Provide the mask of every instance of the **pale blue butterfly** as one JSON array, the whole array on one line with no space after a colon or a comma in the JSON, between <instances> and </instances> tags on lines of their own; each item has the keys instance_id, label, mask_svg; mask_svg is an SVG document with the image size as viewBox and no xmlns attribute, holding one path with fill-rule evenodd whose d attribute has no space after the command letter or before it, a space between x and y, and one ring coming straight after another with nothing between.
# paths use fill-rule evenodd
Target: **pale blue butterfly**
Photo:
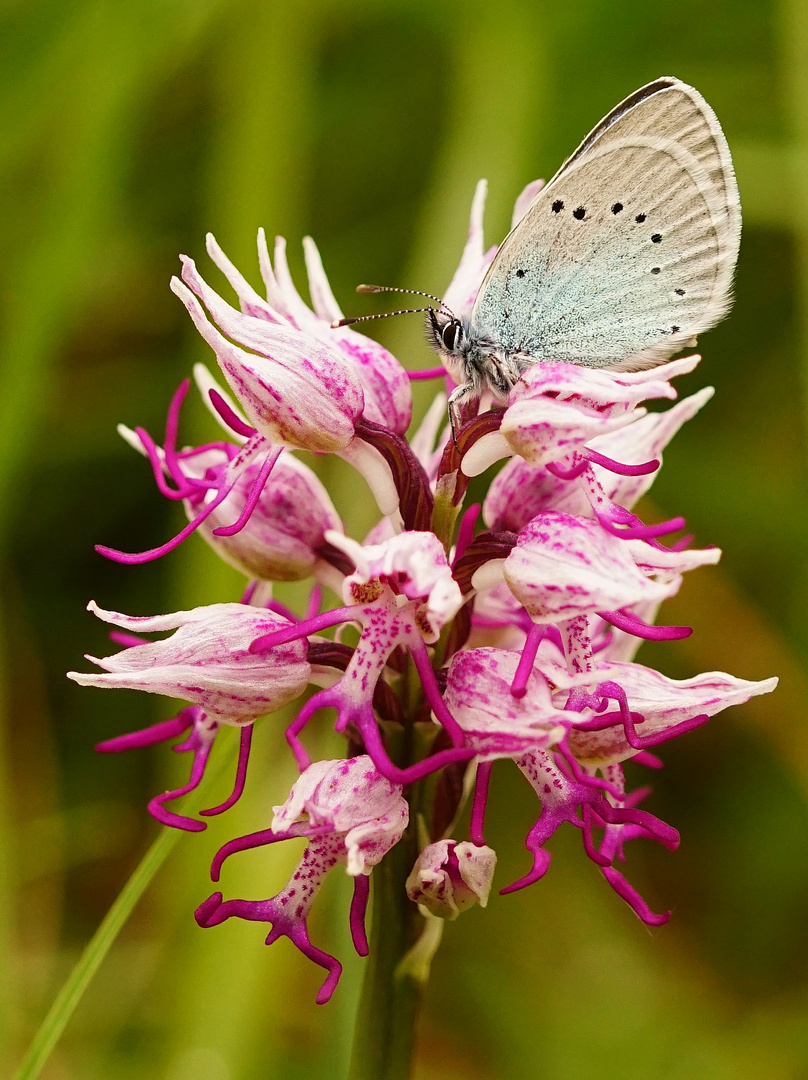
<instances>
[{"instance_id":1,"label":"pale blue butterfly","mask_svg":"<svg viewBox=\"0 0 808 1080\"><path fill-rule=\"evenodd\" d=\"M660 364L712 327L728 312L741 232L740 202L728 145L714 112L697 90L672 77L663 77L642 87L619 104L593 130L538 194L503 242L485 276L468 319L455 317L444 305L427 309L428 336L458 385L449 399L454 428L461 403L487 392L503 403L521 374L533 364L551 360L627 372ZM381 287L363 286L361 291L382 291Z\"/></svg>"}]
</instances>

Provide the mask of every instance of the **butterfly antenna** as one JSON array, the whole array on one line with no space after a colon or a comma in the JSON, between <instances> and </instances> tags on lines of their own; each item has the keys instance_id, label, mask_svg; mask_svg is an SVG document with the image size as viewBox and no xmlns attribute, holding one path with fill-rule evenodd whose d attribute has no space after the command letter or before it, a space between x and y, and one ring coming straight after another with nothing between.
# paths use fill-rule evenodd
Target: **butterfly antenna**
<instances>
[{"instance_id":1,"label":"butterfly antenna","mask_svg":"<svg viewBox=\"0 0 808 1080\"><path fill-rule=\"evenodd\" d=\"M415 313L424 313L434 309L428 307L416 309L404 309L376 314L363 316L343 318L335 321L330 324L330 328L337 328L361 322L384 318L399 315Z\"/></svg>"},{"instance_id":2,"label":"butterfly antenna","mask_svg":"<svg viewBox=\"0 0 808 1080\"><path fill-rule=\"evenodd\" d=\"M442 299L432 294L423 291L384 286L361 284L356 287L357 293L376 293L391 292L422 296L436 302L440 310L453 317L452 313L445 305ZM415 313L423 313L433 310L430 306L416 309L404 309L372 315L343 318L332 323L330 327L335 328L360 322L367 321L399 315Z\"/></svg>"},{"instance_id":3,"label":"butterfly antenna","mask_svg":"<svg viewBox=\"0 0 808 1080\"><path fill-rule=\"evenodd\" d=\"M442 306L442 299L425 291L405 289L396 287L381 286L366 284L361 284L356 287L356 292L363 294L389 292L394 292L422 296L433 300Z\"/></svg>"}]
</instances>

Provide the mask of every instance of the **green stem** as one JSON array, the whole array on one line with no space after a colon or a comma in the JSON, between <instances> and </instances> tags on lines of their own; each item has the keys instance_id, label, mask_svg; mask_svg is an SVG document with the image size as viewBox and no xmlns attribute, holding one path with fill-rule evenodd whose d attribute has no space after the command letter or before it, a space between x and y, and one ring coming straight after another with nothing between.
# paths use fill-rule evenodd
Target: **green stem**
<instances>
[{"instance_id":1,"label":"green stem","mask_svg":"<svg viewBox=\"0 0 808 1080\"><path fill-rule=\"evenodd\" d=\"M432 528L448 553L453 542L456 524L462 507L462 497L455 501L455 490L458 474L456 473L440 476L438 480L433 513Z\"/></svg>"},{"instance_id":2,"label":"green stem","mask_svg":"<svg viewBox=\"0 0 808 1080\"><path fill-rule=\"evenodd\" d=\"M37 1080L91 981L141 897L157 872L183 836L187 835L184 831L165 827L158 835L108 911L52 1005L35 1036L13 1080ZM192 812L207 797L209 790L227 763L232 760L236 745L231 733L222 732L219 737L222 742L227 741L227 746L219 746L218 760L208 769L204 778L185 807L186 812Z\"/></svg>"},{"instance_id":3,"label":"green stem","mask_svg":"<svg viewBox=\"0 0 808 1080\"><path fill-rule=\"evenodd\" d=\"M412 838L405 836L373 871L371 945L357 1016L349 1080L407 1080L411 1075L415 1029L423 984L410 973L400 970L399 964L415 943L424 924L416 906L406 896L405 882L417 855L413 829L409 829Z\"/></svg>"}]
</instances>

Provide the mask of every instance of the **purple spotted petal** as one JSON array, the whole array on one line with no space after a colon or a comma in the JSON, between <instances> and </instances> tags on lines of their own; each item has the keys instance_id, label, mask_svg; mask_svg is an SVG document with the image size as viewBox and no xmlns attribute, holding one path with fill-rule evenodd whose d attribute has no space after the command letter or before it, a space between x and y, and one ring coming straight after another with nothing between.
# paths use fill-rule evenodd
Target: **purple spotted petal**
<instances>
[{"instance_id":1,"label":"purple spotted petal","mask_svg":"<svg viewBox=\"0 0 808 1080\"><path fill-rule=\"evenodd\" d=\"M171 287L185 305L201 335L214 351L223 373L251 424L274 443L322 452L344 448L353 438L355 421L361 416L365 402L358 374L339 349L292 328L239 312L219 297L202 279L191 259L183 259L183 279L186 285L174 278ZM210 322L194 294L204 302L214 322Z\"/></svg>"},{"instance_id":2,"label":"purple spotted petal","mask_svg":"<svg viewBox=\"0 0 808 1080\"><path fill-rule=\"evenodd\" d=\"M279 708L302 694L312 674L303 642L291 642L258 657L249 651L249 644L258 636L288 625L288 621L268 611L235 603L211 605L163 616L135 617L103 610L92 601L88 608L104 621L140 633L174 630L172 637L131 647L107 658L89 658L105 671L100 674L69 673L70 678L82 685L134 688L185 700L202 707L211 719L228 724L245 724Z\"/></svg>"},{"instance_id":3,"label":"purple spotted petal","mask_svg":"<svg viewBox=\"0 0 808 1080\"><path fill-rule=\"evenodd\" d=\"M639 713L643 720L637 726L637 731L645 740L666 741L674 727L685 725L699 717L710 717L731 706L744 703L752 697L772 692L778 683L776 678L756 682L739 679L721 672L709 672L684 680L671 679L652 669L636 663L620 662L597 662L590 673L565 681L563 672L558 672L559 680L570 686L586 686L593 692L600 683L613 682L623 689L631 712ZM625 760L638 752L629 743L622 725L616 722L605 730L571 731L569 744L578 761L599 766ZM559 703L567 699L566 690L558 690L554 698Z\"/></svg>"},{"instance_id":4,"label":"purple spotted petal","mask_svg":"<svg viewBox=\"0 0 808 1080\"><path fill-rule=\"evenodd\" d=\"M500 432L512 451L536 466L559 460L599 436L604 436L639 420L645 412L637 407L642 401L657 398L674 398L676 394L668 379L691 370L699 360L697 356L669 362L651 371L626 374L568 364L535 364L527 370L512 392Z\"/></svg>"},{"instance_id":5,"label":"purple spotted petal","mask_svg":"<svg viewBox=\"0 0 808 1080\"><path fill-rule=\"evenodd\" d=\"M367 873L400 838L408 823L409 809L400 785L391 783L377 771L369 757L363 756L342 761L322 761L312 764L295 783L285 803L274 808L273 831L286 830L303 815L313 826L328 825L343 837L348 874L355 875Z\"/></svg>"},{"instance_id":6,"label":"purple spotted petal","mask_svg":"<svg viewBox=\"0 0 808 1080\"><path fill-rule=\"evenodd\" d=\"M503 757L515 758L532 749L545 749L558 743L567 733L563 722L573 723L579 718L573 713L567 713L554 702L549 684L540 671L536 670L528 681L525 694L517 698L512 695L511 688L520 658L519 653L493 648L479 648L458 653L452 660L448 673L445 702L465 734L467 743L476 750L482 761Z\"/></svg>"},{"instance_id":7,"label":"purple spotted petal","mask_svg":"<svg viewBox=\"0 0 808 1080\"><path fill-rule=\"evenodd\" d=\"M574 515L592 516L593 510L580 477L565 479L550 471L543 465L534 465L516 455L500 471L491 484L483 508L484 520L490 529L518 531L543 510L555 510ZM663 449L686 420L690 419L712 397L713 389L707 388L676 404L665 412L645 414L628 425L592 439L586 447L616 461L634 465L655 459L661 462ZM641 496L649 490L656 476L656 470L642 475L622 475L593 463L593 476L609 499L630 510Z\"/></svg>"},{"instance_id":8,"label":"purple spotted petal","mask_svg":"<svg viewBox=\"0 0 808 1080\"><path fill-rule=\"evenodd\" d=\"M224 560L251 577L267 581L292 581L304 579L313 573L327 531L342 531L341 522L325 488L311 469L287 452L276 463L245 528L232 536L216 535L215 530L238 519L258 474L261 461L251 462L239 477L230 493L200 527L199 532ZM208 461L201 461L196 471L203 474ZM186 508L190 518L194 511L190 503Z\"/></svg>"},{"instance_id":9,"label":"purple spotted petal","mask_svg":"<svg viewBox=\"0 0 808 1080\"><path fill-rule=\"evenodd\" d=\"M451 573L443 547L432 532L407 531L376 545L361 545L347 537L332 535L328 538L349 556L356 566L356 572L345 579L343 594L346 603L360 603L368 598L368 588L374 589L374 580L393 585L396 591L409 599L421 601L418 610L418 620L427 642L435 641L442 627L458 612L462 602L461 592Z\"/></svg>"},{"instance_id":10,"label":"purple spotted petal","mask_svg":"<svg viewBox=\"0 0 808 1080\"><path fill-rule=\"evenodd\" d=\"M665 587L652 581L638 569L625 542L604 531L594 520L548 511L531 521L519 535L516 546L503 564L505 580L516 598L536 622L553 623L580 615L605 610L609 611L646 600L665 597Z\"/></svg>"}]
</instances>

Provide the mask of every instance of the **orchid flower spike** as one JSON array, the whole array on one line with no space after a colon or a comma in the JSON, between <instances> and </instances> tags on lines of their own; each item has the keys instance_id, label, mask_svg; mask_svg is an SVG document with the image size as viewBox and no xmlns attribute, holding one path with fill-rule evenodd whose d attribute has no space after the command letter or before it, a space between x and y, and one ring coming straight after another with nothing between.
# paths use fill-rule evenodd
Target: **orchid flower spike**
<instances>
[{"instance_id":1,"label":"orchid flower spike","mask_svg":"<svg viewBox=\"0 0 808 1080\"><path fill-rule=\"evenodd\" d=\"M776 682L708 672L674 680L635 660L641 641L676 642L692 629L658 622L660 606L678 591L685 573L705 573L722 555L714 546L693 547L682 517L647 523L637 502L651 488L673 435L712 397L709 386L661 411L645 405L675 401L674 379L697 368L697 355L631 373L559 362L533 363L497 405L476 397L454 406L461 423L451 430L445 408L461 372L441 368L419 374L442 382L419 430L408 440L412 409L409 373L387 349L345 325L312 240L304 241L311 307L292 281L283 239L271 251L260 231L257 252L265 293L258 294L209 235L206 252L236 292L237 308L221 298L187 257L171 286L215 356L223 383L198 365L196 382L220 429L199 445L182 447L179 417L190 379L174 395L161 441L139 427L119 431L147 459L161 495L182 505L188 521L174 539L141 554L98 549L119 562L138 564L167 553L197 530L216 554L248 578L242 600L149 617L127 616L90 605L121 650L95 660L96 673L69 673L80 685L140 689L181 703L173 718L104 741L98 748L111 753L170 740L192 758L188 783L152 798L148 809L162 823L194 832L234 804L244 789L256 720L284 731L300 776L269 822L222 845L210 875L218 883L232 854L290 838L307 844L287 885L268 899L225 898L226 884L198 905L195 921L205 929L234 917L268 924L268 945L283 935L326 973L316 1001L328 1002L340 978L341 962L310 940L309 913L327 873L342 865L355 884L348 922L357 953L369 953L364 923L372 870L387 859L374 913L393 906L411 952L395 959L396 977L424 976L445 922L489 901L497 857L485 837L493 768L528 786L538 801L518 878L499 889L503 895L541 881L551 863L549 844L559 828L578 830L586 856L641 921L660 927L671 915L651 909L622 867L633 840L650 839L674 851L680 833L642 806L649 787L628 788L622 766L659 769L658 751L732 707L774 690ZM483 238L484 184L474 195L467 241L441 307L466 320L496 251ZM239 728L239 758L231 796L194 818L166 806L199 786L223 725ZM368 522L361 496L345 499L317 476L335 477L329 455L361 472L380 513ZM309 726L332 723L342 748L324 761L311 754L321 742ZM521 220L542 186L536 180L517 199L513 222ZM272 595L276 582L295 582L295 595Z\"/></svg>"}]
</instances>

